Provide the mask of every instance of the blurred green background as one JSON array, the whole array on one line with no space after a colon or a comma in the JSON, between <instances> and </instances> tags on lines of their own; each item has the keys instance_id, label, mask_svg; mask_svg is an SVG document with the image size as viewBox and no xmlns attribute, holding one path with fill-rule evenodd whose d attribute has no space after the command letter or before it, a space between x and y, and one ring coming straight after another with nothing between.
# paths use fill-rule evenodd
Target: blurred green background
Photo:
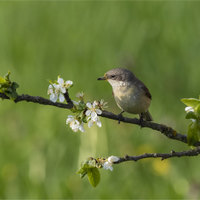
<instances>
[{"instance_id":1,"label":"blurred green background","mask_svg":"<svg viewBox=\"0 0 200 200\"><path fill-rule=\"evenodd\" d=\"M186 133L188 123L185 119L184 105L179 100L184 97L199 97L200 51L200 2L111 2L92 2L88 1L66 2L15 2L0 2L0 74L4 75L9 69L12 73L10 78L20 84L18 92L47 98L48 80L55 80L59 74L66 80L74 81L74 86L70 91L70 96L74 100L77 92L84 91L88 101L102 98L108 102L108 110L116 113L120 113L111 94L111 87L105 82L99 82L95 80L110 69L116 67L126 67L130 69L147 85L153 96L153 100L150 109L155 121L171 126L182 133ZM127 155L137 155L142 153L179 151L188 149L188 146L177 141L170 140L161 134L146 128L141 129L137 126L123 123L119 125L114 121L102 118L103 128L92 127L84 133L73 133L70 128L65 125L65 121L70 111L49 106L44 106L25 102L16 104L10 101L5 100L0 102L0 198L34 198L109 199L116 198L120 199L129 198L200 198L200 188L199 157L183 158L176 158L163 161L156 159L141 160L135 163L129 162L114 166L113 172L101 170L101 181L97 188L92 188L85 177L82 181L76 173L82 160L90 156L96 157L101 156L107 157L111 155L122 156Z\"/></svg>"}]
</instances>

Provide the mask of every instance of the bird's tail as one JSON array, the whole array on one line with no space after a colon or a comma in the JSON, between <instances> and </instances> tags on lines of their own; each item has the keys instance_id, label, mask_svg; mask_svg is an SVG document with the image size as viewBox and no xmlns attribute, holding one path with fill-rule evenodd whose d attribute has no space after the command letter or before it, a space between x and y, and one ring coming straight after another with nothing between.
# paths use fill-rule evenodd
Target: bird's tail
<instances>
[{"instance_id":1,"label":"bird's tail","mask_svg":"<svg viewBox=\"0 0 200 200\"><path fill-rule=\"evenodd\" d=\"M142 113L142 115L143 119L147 121L153 121L153 119L149 111L148 111L144 113Z\"/></svg>"}]
</instances>

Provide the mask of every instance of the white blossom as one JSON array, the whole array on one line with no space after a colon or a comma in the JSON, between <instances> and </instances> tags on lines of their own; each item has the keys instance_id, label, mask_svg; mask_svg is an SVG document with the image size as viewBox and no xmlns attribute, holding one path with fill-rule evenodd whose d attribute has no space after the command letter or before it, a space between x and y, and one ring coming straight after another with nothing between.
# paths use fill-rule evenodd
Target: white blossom
<instances>
[{"instance_id":1,"label":"white blossom","mask_svg":"<svg viewBox=\"0 0 200 200\"><path fill-rule=\"evenodd\" d=\"M102 127L102 124L99 117L97 117L96 121L93 121L90 117L88 123L88 127L91 128L93 124L95 124L96 123L98 127Z\"/></svg>"},{"instance_id":2,"label":"white blossom","mask_svg":"<svg viewBox=\"0 0 200 200\"><path fill-rule=\"evenodd\" d=\"M98 106L102 109L109 107L107 106L107 102L105 102L102 98L99 102Z\"/></svg>"},{"instance_id":3,"label":"white blossom","mask_svg":"<svg viewBox=\"0 0 200 200\"><path fill-rule=\"evenodd\" d=\"M113 171L112 163L111 163L107 161L103 164L103 168L107 170Z\"/></svg>"},{"instance_id":4,"label":"white blossom","mask_svg":"<svg viewBox=\"0 0 200 200\"><path fill-rule=\"evenodd\" d=\"M86 105L88 109L85 114L87 114L85 115L91 118L91 120L96 121L98 116L98 114L102 114L102 112L98 107L97 109L98 102L96 101L94 101L92 105L89 101Z\"/></svg>"},{"instance_id":5,"label":"white blossom","mask_svg":"<svg viewBox=\"0 0 200 200\"><path fill-rule=\"evenodd\" d=\"M65 82L65 88L68 89L73 85L73 82L70 80L69 80Z\"/></svg>"},{"instance_id":6,"label":"white blossom","mask_svg":"<svg viewBox=\"0 0 200 200\"><path fill-rule=\"evenodd\" d=\"M104 169L113 171L113 166L112 168L113 163L119 161L119 158L116 156L110 156L110 158L109 156L107 160L103 165L103 167Z\"/></svg>"},{"instance_id":7,"label":"white blossom","mask_svg":"<svg viewBox=\"0 0 200 200\"><path fill-rule=\"evenodd\" d=\"M56 102L58 97L57 93L54 93L53 85L49 85L47 94L50 95L50 100L55 103Z\"/></svg>"},{"instance_id":8,"label":"white blossom","mask_svg":"<svg viewBox=\"0 0 200 200\"><path fill-rule=\"evenodd\" d=\"M77 120L75 116L69 115L68 116L68 117L66 121L66 124L69 124L71 128L74 132L77 132L79 129L82 133L83 132L85 131L83 126L83 122L81 122L78 120Z\"/></svg>"},{"instance_id":9,"label":"white blossom","mask_svg":"<svg viewBox=\"0 0 200 200\"><path fill-rule=\"evenodd\" d=\"M119 161L119 158L116 156L111 156L108 158L108 162L113 163Z\"/></svg>"},{"instance_id":10,"label":"white blossom","mask_svg":"<svg viewBox=\"0 0 200 200\"><path fill-rule=\"evenodd\" d=\"M103 113L102 112L98 107L98 103L99 102L95 101L91 104L89 101L86 105L87 106L87 110L85 114L87 116L88 124L89 129L93 124L97 124L97 126L101 127L102 125L99 117L97 116Z\"/></svg>"},{"instance_id":11,"label":"white blossom","mask_svg":"<svg viewBox=\"0 0 200 200\"><path fill-rule=\"evenodd\" d=\"M189 106L185 108L185 111L188 112L194 112L194 109L191 107Z\"/></svg>"},{"instance_id":12,"label":"white blossom","mask_svg":"<svg viewBox=\"0 0 200 200\"><path fill-rule=\"evenodd\" d=\"M50 100L54 102L55 103L58 98L60 102L64 102L65 98L63 94L66 93L67 89L69 89L73 84L73 82L69 80L65 82L62 78L58 77L58 78L57 82L49 85L47 94L50 95Z\"/></svg>"},{"instance_id":13,"label":"white blossom","mask_svg":"<svg viewBox=\"0 0 200 200\"><path fill-rule=\"evenodd\" d=\"M59 91L59 90L61 91L59 92L66 93L66 90L64 80L62 78L58 77L57 83L59 84L55 84L57 90Z\"/></svg>"},{"instance_id":14,"label":"white blossom","mask_svg":"<svg viewBox=\"0 0 200 200\"><path fill-rule=\"evenodd\" d=\"M80 92L76 94L76 97L80 99L83 99L84 97L84 93L82 92Z\"/></svg>"}]
</instances>

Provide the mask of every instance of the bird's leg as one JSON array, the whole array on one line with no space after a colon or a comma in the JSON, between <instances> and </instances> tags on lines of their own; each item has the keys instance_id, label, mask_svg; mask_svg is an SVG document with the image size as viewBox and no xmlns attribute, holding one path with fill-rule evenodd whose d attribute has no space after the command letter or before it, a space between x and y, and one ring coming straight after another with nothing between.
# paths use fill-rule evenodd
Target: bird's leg
<instances>
[{"instance_id":1,"label":"bird's leg","mask_svg":"<svg viewBox=\"0 0 200 200\"><path fill-rule=\"evenodd\" d=\"M139 113L140 119L139 118L140 127L143 128L144 116L144 114L142 112L140 115Z\"/></svg>"},{"instance_id":2,"label":"bird's leg","mask_svg":"<svg viewBox=\"0 0 200 200\"><path fill-rule=\"evenodd\" d=\"M120 124L120 122L123 118L123 115L122 114L126 111L123 111L119 113L118 116L118 124Z\"/></svg>"}]
</instances>

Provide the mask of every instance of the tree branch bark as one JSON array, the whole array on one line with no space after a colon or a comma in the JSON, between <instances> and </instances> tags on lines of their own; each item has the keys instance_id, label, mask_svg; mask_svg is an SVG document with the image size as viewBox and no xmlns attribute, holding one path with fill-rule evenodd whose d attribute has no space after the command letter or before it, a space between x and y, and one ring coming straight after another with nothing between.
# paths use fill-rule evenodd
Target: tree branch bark
<instances>
[{"instance_id":1,"label":"tree branch bark","mask_svg":"<svg viewBox=\"0 0 200 200\"><path fill-rule=\"evenodd\" d=\"M48 105L55 106L60 108L71 109L73 106L73 102L72 104L70 103L66 104L62 103L57 103L57 102L55 103L49 100L42 97L36 96L32 96L25 94L21 94L23 95L19 95L14 101L16 103L23 101L32 102L32 103L36 103L44 105ZM0 93L0 98L4 99L8 99L10 98L5 95L6 94Z\"/></svg>"},{"instance_id":2,"label":"tree branch bark","mask_svg":"<svg viewBox=\"0 0 200 200\"><path fill-rule=\"evenodd\" d=\"M129 156L127 155L124 157L119 158L119 161L113 163L116 164L117 164L128 161L137 161L142 159L151 158L161 158L161 160L167 159L169 158L176 157L193 156L198 156L200 153L200 147L198 147L196 148L191 150L179 152L171 151L171 153L146 153L141 155L135 156Z\"/></svg>"},{"instance_id":3,"label":"tree branch bark","mask_svg":"<svg viewBox=\"0 0 200 200\"><path fill-rule=\"evenodd\" d=\"M135 124L137 125L155 130L161 133L167 137L171 139L179 141L185 143L187 143L187 136L178 132L172 128L165 125L149 121L144 121L143 120L142 125L140 120L136 118L134 118L120 117L120 121L126 123ZM42 97L36 96L32 96L25 94L20 95L15 99L15 103L23 101L31 102L40 104L45 105L49 105L59 107L59 108L70 109L73 107L73 103L69 97L68 92L64 94L67 102L67 104L61 103L55 103L49 100ZM110 112L103 110L101 115L98 115L105 118L112 119L118 121L119 121L119 119L118 115L116 115ZM4 99L8 99L10 98L5 95L6 94L0 93L0 98ZM200 142L197 142L193 145L196 146L200 146Z\"/></svg>"}]
</instances>

